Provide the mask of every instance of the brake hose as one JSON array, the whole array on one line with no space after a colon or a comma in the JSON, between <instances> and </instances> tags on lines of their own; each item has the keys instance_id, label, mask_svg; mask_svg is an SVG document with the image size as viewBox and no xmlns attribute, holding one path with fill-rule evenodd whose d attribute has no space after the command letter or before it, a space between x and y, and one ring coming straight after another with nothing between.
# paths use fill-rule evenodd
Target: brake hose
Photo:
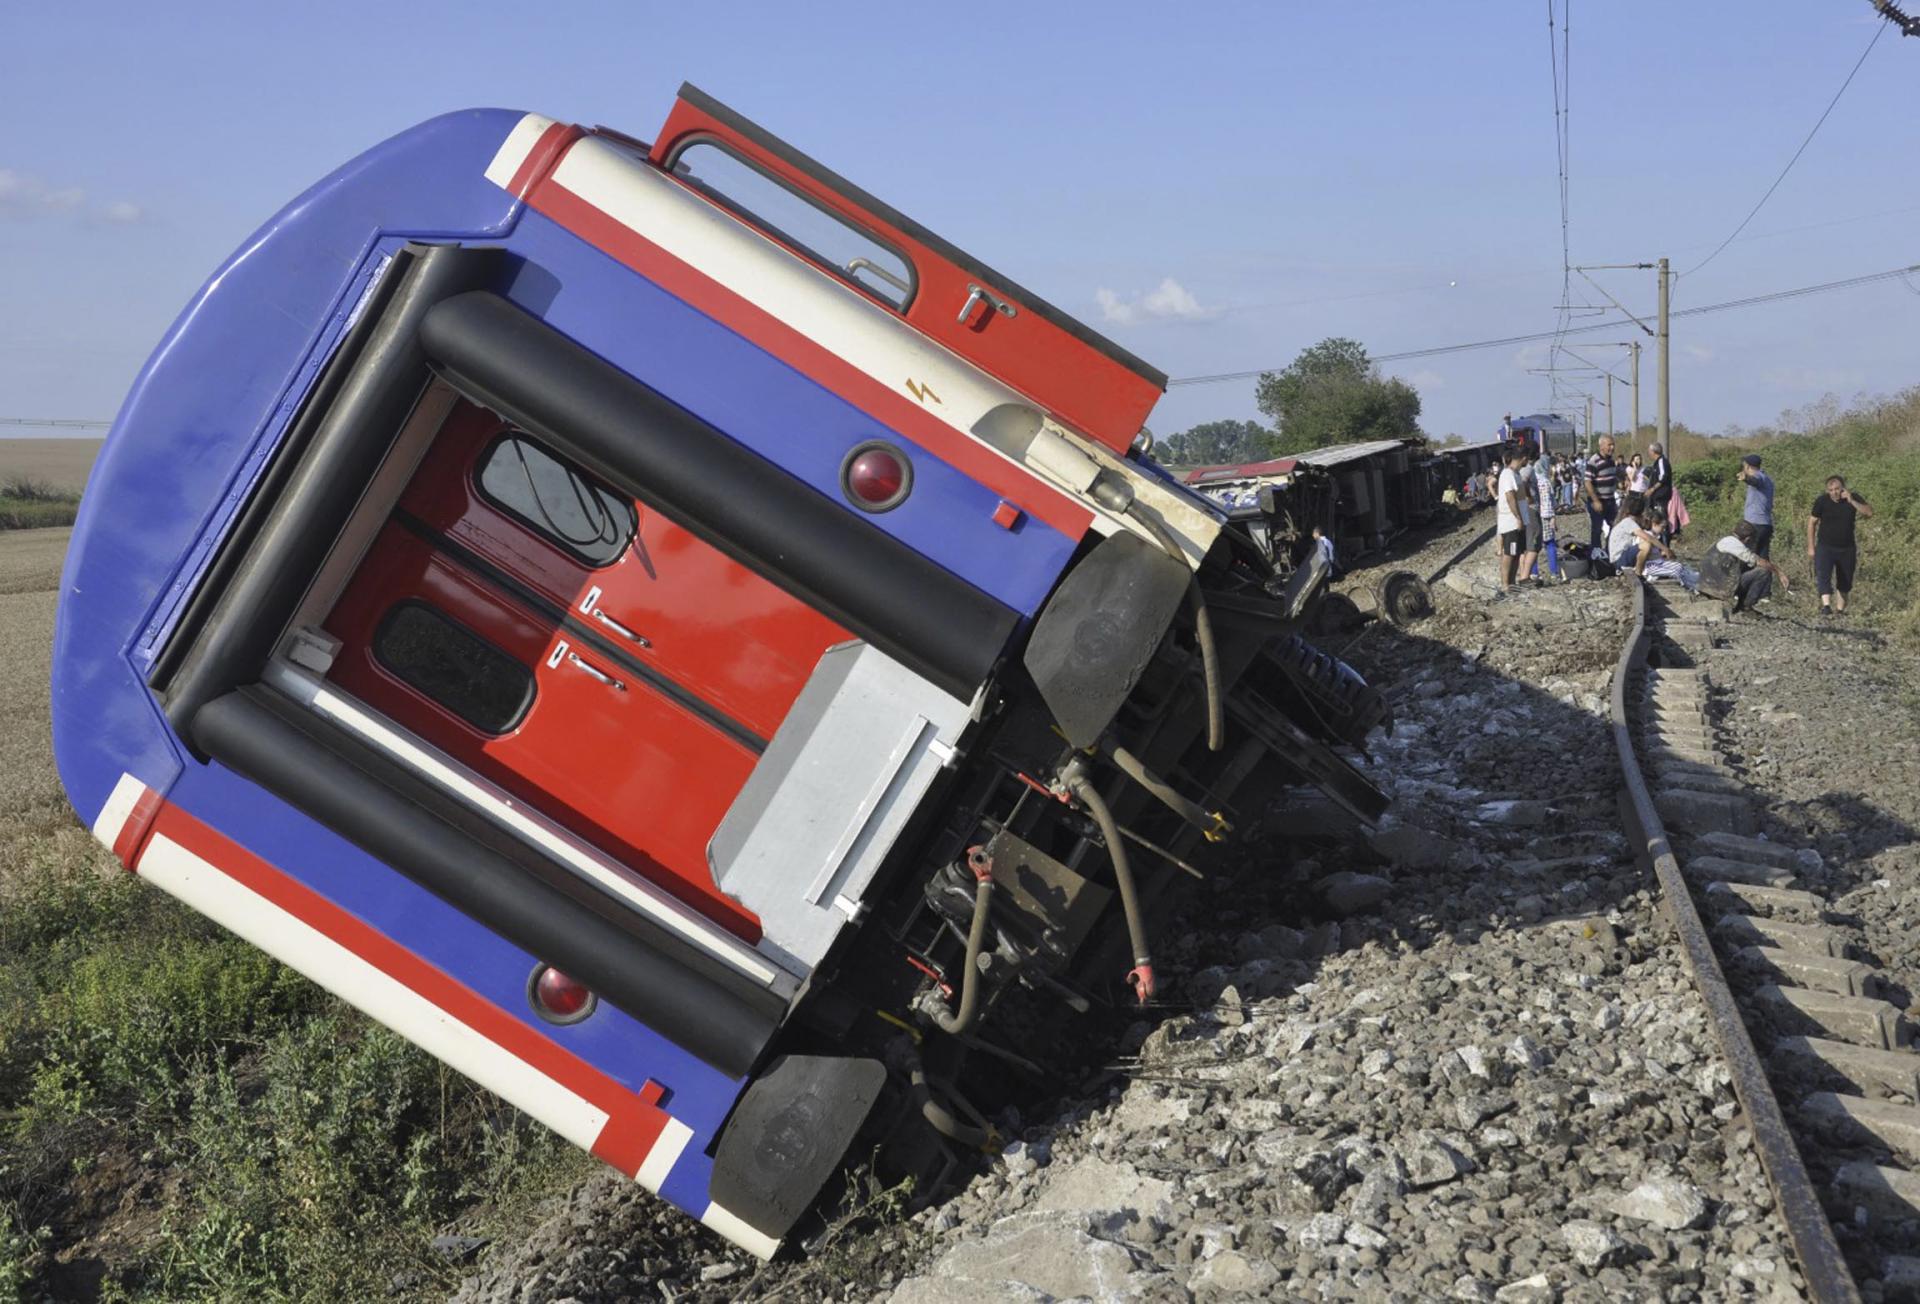
<instances>
[{"instance_id":1,"label":"brake hose","mask_svg":"<svg viewBox=\"0 0 1920 1304\"><path fill-rule=\"evenodd\" d=\"M1108 751L1116 766L1177 815L1190 824L1210 842L1219 842L1230 829L1222 814L1208 812L1198 804L1173 788L1150 770L1125 746L1114 745Z\"/></svg>"},{"instance_id":2,"label":"brake hose","mask_svg":"<svg viewBox=\"0 0 1920 1304\"><path fill-rule=\"evenodd\" d=\"M1145 1005L1153 995L1155 986L1152 962L1143 918L1123 838L1109 808L1092 783L1076 768L1066 779L1070 789L1087 809L1099 827L1107 846L1112 863L1135 961L1135 968L1128 973L1127 979L1135 988L1139 1002Z\"/></svg>"},{"instance_id":3,"label":"brake hose","mask_svg":"<svg viewBox=\"0 0 1920 1304\"><path fill-rule=\"evenodd\" d=\"M947 1108L934 1098L924 1067L917 1053L908 1050L907 1066L911 1092L923 1118L938 1132L959 1144L991 1153L997 1148L995 1135L991 1130L961 1122Z\"/></svg>"},{"instance_id":4,"label":"brake hose","mask_svg":"<svg viewBox=\"0 0 1920 1304\"><path fill-rule=\"evenodd\" d=\"M978 1016L980 996L978 963L986 934L994 885L990 859L983 848L976 846L968 850L967 861L977 880L974 909L968 937L961 981L961 994L958 1012L949 1013L935 991L926 1011L933 1022L945 1032L957 1036L969 1031Z\"/></svg>"},{"instance_id":5,"label":"brake hose","mask_svg":"<svg viewBox=\"0 0 1920 1304\"><path fill-rule=\"evenodd\" d=\"M1194 622L1196 639L1200 651L1207 706L1207 733L1209 750L1219 752L1224 745L1224 722L1219 665L1211 618L1196 572L1190 569L1185 553L1161 523L1145 513L1137 498L1125 509L1182 568L1188 570L1187 598Z\"/></svg>"}]
</instances>

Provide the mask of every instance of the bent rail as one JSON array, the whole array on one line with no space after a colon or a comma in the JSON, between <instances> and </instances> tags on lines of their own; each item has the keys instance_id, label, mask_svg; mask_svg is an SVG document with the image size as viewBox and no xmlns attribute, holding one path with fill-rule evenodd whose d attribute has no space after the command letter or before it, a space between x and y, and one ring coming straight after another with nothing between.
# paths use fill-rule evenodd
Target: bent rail
<instances>
[{"instance_id":1,"label":"bent rail","mask_svg":"<svg viewBox=\"0 0 1920 1304\"><path fill-rule=\"evenodd\" d=\"M1861 1298L1717 958L1668 839L1636 755L1627 705L1628 682L1644 668L1651 637L1647 621L1648 594L1645 582L1634 582L1634 625L1614 672L1611 687L1611 720L1624 783L1622 805L1633 840L1654 869L1696 987L1706 1007L1710 1023L1731 1074L1734 1091L1743 1110L1812 1297L1824 1304L1857 1304Z\"/></svg>"}]
</instances>

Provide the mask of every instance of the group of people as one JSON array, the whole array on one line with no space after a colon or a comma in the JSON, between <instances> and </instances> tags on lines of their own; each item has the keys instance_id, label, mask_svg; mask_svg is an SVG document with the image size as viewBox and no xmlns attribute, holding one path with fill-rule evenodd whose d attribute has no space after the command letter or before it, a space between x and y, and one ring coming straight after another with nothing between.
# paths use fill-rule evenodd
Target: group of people
<instances>
[{"instance_id":1,"label":"group of people","mask_svg":"<svg viewBox=\"0 0 1920 1304\"><path fill-rule=\"evenodd\" d=\"M1627 495L1639 495L1641 512L1657 517L1661 544L1669 544L1676 528L1670 510L1674 494L1673 468L1661 443L1649 446L1650 462L1637 453L1624 462L1616 457L1616 441L1608 434L1599 439L1596 452L1585 461L1581 478L1589 522L1589 548L1598 552L1604 545L1611 556L1611 532Z\"/></svg>"},{"instance_id":2,"label":"group of people","mask_svg":"<svg viewBox=\"0 0 1920 1304\"><path fill-rule=\"evenodd\" d=\"M1539 452L1529 444L1516 444L1508 450L1493 488L1499 541L1498 588L1501 594L1509 593L1517 585L1540 585L1548 582L1538 574L1539 563L1545 560L1549 577L1564 580L1559 563L1556 515L1561 486L1555 466L1541 466Z\"/></svg>"},{"instance_id":3,"label":"group of people","mask_svg":"<svg viewBox=\"0 0 1920 1304\"><path fill-rule=\"evenodd\" d=\"M1710 548L1697 569L1679 560L1672 545L1677 532L1673 470L1661 444L1622 462L1611 437L1602 437L1595 453L1582 464L1557 457L1544 469L1529 448L1511 450L1495 487L1500 543L1500 588L1503 593L1528 579L1545 545L1550 574L1559 575L1553 540L1554 506L1571 504L1570 487L1584 500L1590 527L1590 549L1605 556L1616 569L1632 570L1651 580L1668 580L1724 601L1731 615L1768 601L1775 581L1787 592L1787 574L1772 560L1774 485L1758 453L1745 456L1737 476L1747 492L1739 525ZM1856 520L1871 518L1874 509L1835 474L1809 508L1806 545L1823 616L1843 615L1857 568Z\"/></svg>"}]
</instances>

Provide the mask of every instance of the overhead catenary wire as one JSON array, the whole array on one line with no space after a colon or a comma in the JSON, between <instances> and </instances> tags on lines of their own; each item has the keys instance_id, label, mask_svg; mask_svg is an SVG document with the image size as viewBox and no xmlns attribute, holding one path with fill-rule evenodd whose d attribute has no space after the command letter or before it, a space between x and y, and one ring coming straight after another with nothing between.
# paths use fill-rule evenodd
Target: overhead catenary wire
<instances>
[{"instance_id":1,"label":"overhead catenary wire","mask_svg":"<svg viewBox=\"0 0 1920 1304\"><path fill-rule=\"evenodd\" d=\"M1920 262L1869 274L1673 311L1671 317L1695 316L1755 306L1800 297L1852 288L1920 273ZM1541 342L1555 338L1564 332L1552 330L1485 340L1465 342L1371 356L1370 361L1379 363L1410 360L1473 350ZM1233 382L1255 378L1282 369L1276 366L1239 371L1177 378L1168 381L1170 387ZM1621 317L1568 328L1563 334L1582 334L1633 325L1629 319Z\"/></svg>"},{"instance_id":2,"label":"overhead catenary wire","mask_svg":"<svg viewBox=\"0 0 1920 1304\"><path fill-rule=\"evenodd\" d=\"M1746 228L1779 188L1833 111L1890 24L1882 21L1876 28L1873 36L1849 73L1792 155L1759 200L1728 236L1701 262L1681 273L1682 277L1698 272L1717 258Z\"/></svg>"},{"instance_id":3,"label":"overhead catenary wire","mask_svg":"<svg viewBox=\"0 0 1920 1304\"><path fill-rule=\"evenodd\" d=\"M1556 310L1555 329L1548 359L1549 406L1557 406L1560 395L1559 383L1553 372L1562 341L1571 323L1570 188L1570 0L1561 0L1562 15L1557 27L1558 43L1556 48L1555 0L1547 0L1550 69L1553 100L1562 259L1562 291Z\"/></svg>"}]
</instances>

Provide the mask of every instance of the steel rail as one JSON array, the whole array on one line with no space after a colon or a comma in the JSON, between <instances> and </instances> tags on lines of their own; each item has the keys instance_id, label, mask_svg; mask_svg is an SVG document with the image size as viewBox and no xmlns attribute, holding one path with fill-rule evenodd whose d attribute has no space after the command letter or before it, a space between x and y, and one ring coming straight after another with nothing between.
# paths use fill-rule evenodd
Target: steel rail
<instances>
[{"instance_id":1,"label":"steel rail","mask_svg":"<svg viewBox=\"0 0 1920 1304\"><path fill-rule=\"evenodd\" d=\"M1717 958L1668 839L1636 755L1627 705L1628 683L1644 667L1652 637L1647 618L1648 595L1645 581L1631 580L1634 596L1634 628L1615 668L1611 688L1612 727L1623 776L1622 805L1632 839L1655 870L1665 904L1731 1076L1733 1088L1746 1118L1812 1298L1822 1304L1859 1304L1861 1298Z\"/></svg>"}]
</instances>

